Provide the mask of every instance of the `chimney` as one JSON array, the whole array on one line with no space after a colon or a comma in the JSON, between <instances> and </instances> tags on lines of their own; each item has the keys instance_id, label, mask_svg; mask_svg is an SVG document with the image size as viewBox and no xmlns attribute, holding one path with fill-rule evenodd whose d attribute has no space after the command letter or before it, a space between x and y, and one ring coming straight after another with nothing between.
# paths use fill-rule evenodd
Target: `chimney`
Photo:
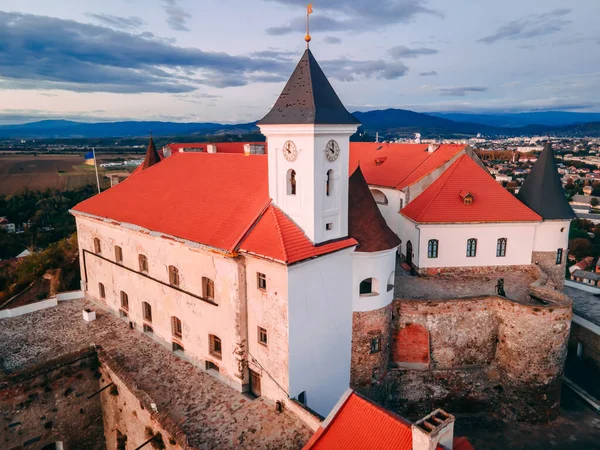
<instances>
[{"instance_id":1,"label":"chimney","mask_svg":"<svg viewBox=\"0 0 600 450\"><path fill-rule=\"evenodd\" d=\"M428 147L428 153L430 153L430 154L435 152L439 146L435 144L429 144Z\"/></svg>"},{"instance_id":2,"label":"chimney","mask_svg":"<svg viewBox=\"0 0 600 450\"><path fill-rule=\"evenodd\" d=\"M412 430L413 450L436 450L439 444L450 450L453 450L454 428L455 417L441 409L438 409L411 425Z\"/></svg>"},{"instance_id":3,"label":"chimney","mask_svg":"<svg viewBox=\"0 0 600 450\"><path fill-rule=\"evenodd\" d=\"M217 148L216 144L208 144L207 147L207 153L217 153Z\"/></svg>"}]
</instances>

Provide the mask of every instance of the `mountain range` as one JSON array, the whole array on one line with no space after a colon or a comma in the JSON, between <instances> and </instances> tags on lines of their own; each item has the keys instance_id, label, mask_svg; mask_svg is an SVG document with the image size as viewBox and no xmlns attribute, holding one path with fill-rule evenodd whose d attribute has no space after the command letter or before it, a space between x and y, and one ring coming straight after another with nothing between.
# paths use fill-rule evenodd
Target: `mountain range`
<instances>
[{"instance_id":1,"label":"mountain range","mask_svg":"<svg viewBox=\"0 0 600 450\"><path fill-rule=\"evenodd\" d=\"M480 134L487 136L527 136L543 134L562 136L600 136L600 113L543 112L504 114L424 113L398 109L387 109L362 112L358 111L353 114L363 123L360 131L390 137L395 136L412 137L414 133L420 133L424 138L433 137L468 137ZM232 125L207 122L193 123L133 121L88 123L63 120L45 120L36 122L14 125L0 125L0 138L8 139L19 138L24 139L141 137L150 134L166 137L257 133L256 122Z\"/></svg>"}]
</instances>

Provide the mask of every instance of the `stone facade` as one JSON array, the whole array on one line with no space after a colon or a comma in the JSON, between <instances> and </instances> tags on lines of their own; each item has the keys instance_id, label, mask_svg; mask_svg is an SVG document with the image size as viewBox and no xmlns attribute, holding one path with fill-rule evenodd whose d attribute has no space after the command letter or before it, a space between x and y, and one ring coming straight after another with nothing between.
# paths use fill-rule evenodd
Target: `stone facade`
<instances>
[{"instance_id":1,"label":"stone facade","mask_svg":"<svg viewBox=\"0 0 600 450\"><path fill-rule=\"evenodd\" d=\"M0 409L3 421L0 431L0 447L7 449L30 448L38 449L53 443L62 443L64 450L92 449L105 449L104 442L100 396L89 397L99 390L99 366L95 352L86 349L48 361L0 380Z\"/></svg>"},{"instance_id":2,"label":"stone facade","mask_svg":"<svg viewBox=\"0 0 600 450\"><path fill-rule=\"evenodd\" d=\"M359 368L353 367L352 386L377 396L383 391L388 393L387 405L405 416L420 416L437 407L453 412L499 411L509 419L534 422L551 420L558 414L560 395L560 382L566 356L572 311L570 299L558 293L533 286L531 290L537 298L542 298L548 303L518 302L495 296L487 296L448 300L394 300L391 326L390 361L385 379L367 388L366 375L381 361L369 360L353 345L354 361L372 365ZM355 342L365 345L366 335L376 318L366 321L362 313L355 313Z\"/></svg>"},{"instance_id":3,"label":"stone facade","mask_svg":"<svg viewBox=\"0 0 600 450\"><path fill-rule=\"evenodd\" d=\"M540 266L544 272L548 275L550 283L554 285L557 290L561 290L564 286L566 271L566 265L568 249L564 248L560 264L556 264L557 256L557 251L549 252L544 252L534 251L532 254L532 263Z\"/></svg>"},{"instance_id":4,"label":"stone facade","mask_svg":"<svg viewBox=\"0 0 600 450\"><path fill-rule=\"evenodd\" d=\"M387 374L389 362L391 335L390 331L392 312L392 304L377 310L368 312L358 312L353 314L353 328L351 374L351 379L354 386L365 387L383 380Z\"/></svg>"}]
</instances>

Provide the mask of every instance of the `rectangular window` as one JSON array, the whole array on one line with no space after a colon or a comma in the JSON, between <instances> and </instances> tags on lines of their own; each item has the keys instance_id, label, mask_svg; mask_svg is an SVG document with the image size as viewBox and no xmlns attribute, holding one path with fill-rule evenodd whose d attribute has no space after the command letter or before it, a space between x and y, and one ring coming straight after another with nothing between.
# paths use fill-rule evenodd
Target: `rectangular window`
<instances>
[{"instance_id":1,"label":"rectangular window","mask_svg":"<svg viewBox=\"0 0 600 450\"><path fill-rule=\"evenodd\" d=\"M146 302L143 302L142 307L143 305L143 319L151 323L152 321L152 309L150 304Z\"/></svg>"},{"instance_id":2,"label":"rectangular window","mask_svg":"<svg viewBox=\"0 0 600 450\"><path fill-rule=\"evenodd\" d=\"M438 247L439 243L437 239L433 239L428 241L428 258L437 258L438 256Z\"/></svg>"},{"instance_id":3,"label":"rectangular window","mask_svg":"<svg viewBox=\"0 0 600 450\"><path fill-rule=\"evenodd\" d=\"M97 254L101 254L101 244L99 239L98 238L94 238L94 252Z\"/></svg>"},{"instance_id":4,"label":"rectangular window","mask_svg":"<svg viewBox=\"0 0 600 450\"><path fill-rule=\"evenodd\" d=\"M213 370L217 372L219 372L219 366L211 361L208 361L208 359L205 363L205 367L207 371L209 370Z\"/></svg>"},{"instance_id":5,"label":"rectangular window","mask_svg":"<svg viewBox=\"0 0 600 450\"><path fill-rule=\"evenodd\" d=\"M175 286L179 286L180 283L179 274L178 268L174 266L169 266L169 281L171 285Z\"/></svg>"},{"instance_id":6,"label":"rectangular window","mask_svg":"<svg viewBox=\"0 0 600 450\"><path fill-rule=\"evenodd\" d=\"M370 352L371 354L380 352L381 350L381 337L379 336L371 339Z\"/></svg>"},{"instance_id":7,"label":"rectangular window","mask_svg":"<svg viewBox=\"0 0 600 450\"><path fill-rule=\"evenodd\" d=\"M99 283L99 294L101 299L105 299L106 298L105 287L103 284L104 283Z\"/></svg>"},{"instance_id":8,"label":"rectangular window","mask_svg":"<svg viewBox=\"0 0 600 450\"><path fill-rule=\"evenodd\" d=\"M150 325L144 324L143 327L143 332L146 333L153 333L153 329Z\"/></svg>"},{"instance_id":9,"label":"rectangular window","mask_svg":"<svg viewBox=\"0 0 600 450\"><path fill-rule=\"evenodd\" d=\"M223 358L222 357L222 343L220 338L214 335L209 335L209 353L213 356L219 359Z\"/></svg>"},{"instance_id":10,"label":"rectangular window","mask_svg":"<svg viewBox=\"0 0 600 450\"><path fill-rule=\"evenodd\" d=\"M327 231L331 231L333 228L333 223L327 223L326 225L326 229Z\"/></svg>"},{"instance_id":11,"label":"rectangular window","mask_svg":"<svg viewBox=\"0 0 600 450\"><path fill-rule=\"evenodd\" d=\"M266 290L267 284L266 275L262 273L257 273L257 285L258 289L265 290Z\"/></svg>"},{"instance_id":12,"label":"rectangular window","mask_svg":"<svg viewBox=\"0 0 600 450\"><path fill-rule=\"evenodd\" d=\"M120 246L116 246L114 247L115 253L115 261L118 263L122 263L123 261L123 256L122 249Z\"/></svg>"},{"instance_id":13,"label":"rectangular window","mask_svg":"<svg viewBox=\"0 0 600 450\"><path fill-rule=\"evenodd\" d=\"M173 352L178 351L184 351L184 347L179 343L175 342L172 342L172 350Z\"/></svg>"},{"instance_id":14,"label":"rectangular window","mask_svg":"<svg viewBox=\"0 0 600 450\"><path fill-rule=\"evenodd\" d=\"M121 291L120 294L121 304L121 308L126 311L128 311L129 307L128 298L128 294L123 291Z\"/></svg>"},{"instance_id":15,"label":"rectangular window","mask_svg":"<svg viewBox=\"0 0 600 450\"><path fill-rule=\"evenodd\" d=\"M268 342L267 330L265 328L259 327L258 328L258 342L263 345L267 346Z\"/></svg>"},{"instance_id":16,"label":"rectangular window","mask_svg":"<svg viewBox=\"0 0 600 450\"><path fill-rule=\"evenodd\" d=\"M499 238L497 242L497 249L496 256L499 257L505 257L506 255L507 239L505 238Z\"/></svg>"},{"instance_id":17,"label":"rectangular window","mask_svg":"<svg viewBox=\"0 0 600 450\"><path fill-rule=\"evenodd\" d=\"M203 276L202 281L203 293L203 297L209 300L213 300L214 302L214 281L209 278Z\"/></svg>"},{"instance_id":18,"label":"rectangular window","mask_svg":"<svg viewBox=\"0 0 600 450\"><path fill-rule=\"evenodd\" d=\"M181 339L182 337L182 323L180 319L174 316L172 318L172 335L177 338Z\"/></svg>"},{"instance_id":19,"label":"rectangular window","mask_svg":"<svg viewBox=\"0 0 600 450\"><path fill-rule=\"evenodd\" d=\"M145 273L149 272L148 271L148 260L146 256L141 254L140 253L138 257L139 263L139 268L140 272Z\"/></svg>"},{"instance_id":20,"label":"rectangular window","mask_svg":"<svg viewBox=\"0 0 600 450\"><path fill-rule=\"evenodd\" d=\"M562 263L562 259L563 249L561 248L557 250L556 259L556 264L558 265Z\"/></svg>"}]
</instances>

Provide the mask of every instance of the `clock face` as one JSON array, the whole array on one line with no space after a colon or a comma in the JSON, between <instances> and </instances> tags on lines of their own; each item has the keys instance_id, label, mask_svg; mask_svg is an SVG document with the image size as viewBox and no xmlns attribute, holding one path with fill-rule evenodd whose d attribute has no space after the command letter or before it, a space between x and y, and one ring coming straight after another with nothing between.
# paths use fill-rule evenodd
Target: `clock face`
<instances>
[{"instance_id":1,"label":"clock face","mask_svg":"<svg viewBox=\"0 0 600 450\"><path fill-rule=\"evenodd\" d=\"M297 149L295 144L291 141L286 141L282 149L284 158L288 161L295 161L297 157Z\"/></svg>"},{"instance_id":2,"label":"clock face","mask_svg":"<svg viewBox=\"0 0 600 450\"><path fill-rule=\"evenodd\" d=\"M338 158L340 150L338 143L334 140L330 140L327 144L325 150L325 155L328 160L332 162L336 160Z\"/></svg>"}]
</instances>

